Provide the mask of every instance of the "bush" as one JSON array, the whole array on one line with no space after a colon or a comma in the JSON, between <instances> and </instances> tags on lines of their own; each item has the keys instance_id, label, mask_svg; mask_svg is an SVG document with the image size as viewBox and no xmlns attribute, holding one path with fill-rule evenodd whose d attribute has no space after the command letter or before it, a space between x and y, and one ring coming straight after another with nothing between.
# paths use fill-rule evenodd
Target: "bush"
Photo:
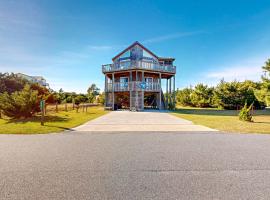
<instances>
[{"instance_id":1,"label":"bush","mask_svg":"<svg viewBox=\"0 0 270 200\"><path fill-rule=\"evenodd\" d=\"M11 94L9 94L6 92L1 95L0 96L0 110L2 110L3 114L11 118L25 118L30 117L38 111L39 111L38 91L32 90L30 87L30 85L26 84L23 89L22 91L17 91Z\"/></svg>"},{"instance_id":2,"label":"bush","mask_svg":"<svg viewBox=\"0 0 270 200\"><path fill-rule=\"evenodd\" d=\"M103 106L105 102L105 94L103 91L98 97L98 103L102 104Z\"/></svg>"},{"instance_id":3,"label":"bush","mask_svg":"<svg viewBox=\"0 0 270 200\"><path fill-rule=\"evenodd\" d=\"M247 81L241 82L236 81L230 82L226 82L223 80L215 87L213 100L214 104L215 107L227 109L237 109L238 106L244 106L245 102L250 105L253 101L253 103L256 108L261 108L262 106L260 102L258 100L255 95L255 90L259 88L259 84L251 81L245 80Z\"/></svg>"},{"instance_id":4,"label":"bush","mask_svg":"<svg viewBox=\"0 0 270 200\"><path fill-rule=\"evenodd\" d=\"M247 104L246 102L243 108L242 108L239 114L239 118L241 121L245 121L252 122L252 115L250 111L253 105L253 103L248 107L247 108Z\"/></svg>"},{"instance_id":5,"label":"bush","mask_svg":"<svg viewBox=\"0 0 270 200\"><path fill-rule=\"evenodd\" d=\"M10 94L16 91L21 91L26 83L30 83L28 81L17 76L16 74L12 73L11 74L7 73L0 73L0 94L6 92L9 94Z\"/></svg>"},{"instance_id":6,"label":"bush","mask_svg":"<svg viewBox=\"0 0 270 200\"><path fill-rule=\"evenodd\" d=\"M213 93L214 88L210 87L209 87L206 85L201 84L197 84L192 92L190 96L192 105L203 108L204 107L210 107L213 105L211 105Z\"/></svg>"},{"instance_id":7,"label":"bush","mask_svg":"<svg viewBox=\"0 0 270 200\"><path fill-rule=\"evenodd\" d=\"M80 105L78 104L83 103L87 102L87 97L83 95L79 95L75 97L74 102L76 105Z\"/></svg>"},{"instance_id":8,"label":"bush","mask_svg":"<svg viewBox=\"0 0 270 200\"><path fill-rule=\"evenodd\" d=\"M178 103L183 106L193 106L191 102L191 94L193 90L191 89L193 88L185 88L181 90L177 90L176 94L176 98L177 102Z\"/></svg>"}]
</instances>

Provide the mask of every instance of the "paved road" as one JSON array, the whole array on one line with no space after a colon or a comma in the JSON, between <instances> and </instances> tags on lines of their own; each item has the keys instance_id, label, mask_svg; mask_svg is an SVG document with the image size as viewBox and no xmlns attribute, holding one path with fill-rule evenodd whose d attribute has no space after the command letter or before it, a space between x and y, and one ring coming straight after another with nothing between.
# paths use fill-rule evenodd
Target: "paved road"
<instances>
[{"instance_id":1,"label":"paved road","mask_svg":"<svg viewBox=\"0 0 270 200\"><path fill-rule=\"evenodd\" d=\"M133 132L135 131L140 132L165 131L169 132L174 131L217 131L207 127L199 125L195 125L190 121L183 119L177 117L165 112L153 111L149 112L137 112L119 111L115 111L91 121L90 121L85 124L78 127L74 128L74 130L79 131L101 131L101 132L110 130L116 132L122 131L127 132Z\"/></svg>"},{"instance_id":2,"label":"paved road","mask_svg":"<svg viewBox=\"0 0 270 200\"><path fill-rule=\"evenodd\" d=\"M65 133L46 135L0 135L0 199L92 199L181 199L264 199L270 199L270 135L225 134L213 132L171 132L167 133L157 132L130 132L126 133L106 132L65 132Z\"/></svg>"}]
</instances>

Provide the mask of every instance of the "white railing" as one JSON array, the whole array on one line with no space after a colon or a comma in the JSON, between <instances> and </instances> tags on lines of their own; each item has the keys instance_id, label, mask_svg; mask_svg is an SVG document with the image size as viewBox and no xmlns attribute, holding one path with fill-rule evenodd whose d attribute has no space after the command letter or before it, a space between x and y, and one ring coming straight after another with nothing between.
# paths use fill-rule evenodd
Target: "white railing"
<instances>
[{"instance_id":1,"label":"white railing","mask_svg":"<svg viewBox=\"0 0 270 200\"><path fill-rule=\"evenodd\" d=\"M172 65L167 65L163 64L155 63L151 61L129 61L131 60L123 62L112 64L102 65L102 71L103 73L108 72L125 70L134 69L143 69L148 70L165 72L176 73L176 67Z\"/></svg>"},{"instance_id":2,"label":"white railing","mask_svg":"<svg viewBox=\"0 0 270 200\"><path fill-rule=\"evenodd\" d=\"M157 82L147 82L137 81L133 81L131 82L122 83L120 82L115 82L114 85L114 90L115 92L128 91L160 91L160 84ZM106 92L112 92L112 83L108 83L106 88Z\"/></svg>"}]
</instances>

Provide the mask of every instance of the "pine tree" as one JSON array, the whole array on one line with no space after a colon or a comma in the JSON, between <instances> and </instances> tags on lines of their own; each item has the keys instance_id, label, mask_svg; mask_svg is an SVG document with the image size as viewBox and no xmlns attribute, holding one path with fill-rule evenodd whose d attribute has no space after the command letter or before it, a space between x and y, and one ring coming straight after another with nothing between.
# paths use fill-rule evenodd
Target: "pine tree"
<instances>
[{"instance_id":1,"label":"pine tree","mask_svg":"<svg viewBox=\"0 0 270 200\"><path fill-rule=\"evenodd\" d=\"M265 66L262 67L262 68L264 71L264 75L262 76L262 80L261 89L255 92L257 98L261 101L266 102L264 103L268 106L270 106L270 59L269 59L265 62Z\"/></svg>"}]
</instances>

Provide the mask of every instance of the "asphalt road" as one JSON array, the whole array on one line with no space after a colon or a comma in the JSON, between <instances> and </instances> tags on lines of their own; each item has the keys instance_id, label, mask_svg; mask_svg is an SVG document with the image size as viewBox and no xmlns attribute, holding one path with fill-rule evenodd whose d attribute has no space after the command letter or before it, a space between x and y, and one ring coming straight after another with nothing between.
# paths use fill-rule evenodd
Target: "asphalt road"
<instances>
[{"instance_id":1,"label":"asphalt road","mask_svg":"<svg viewBox=\"0 0 270 200\"><path fill-rule=\"evenodd\" d=\"M270 199L270 135L226 134L214 132L188 132L150 133L137 132L122 133L66 132L66 133L42 135L0 135L0 199L92 199L193 199Z\"/></svg>"}]
</instances>

